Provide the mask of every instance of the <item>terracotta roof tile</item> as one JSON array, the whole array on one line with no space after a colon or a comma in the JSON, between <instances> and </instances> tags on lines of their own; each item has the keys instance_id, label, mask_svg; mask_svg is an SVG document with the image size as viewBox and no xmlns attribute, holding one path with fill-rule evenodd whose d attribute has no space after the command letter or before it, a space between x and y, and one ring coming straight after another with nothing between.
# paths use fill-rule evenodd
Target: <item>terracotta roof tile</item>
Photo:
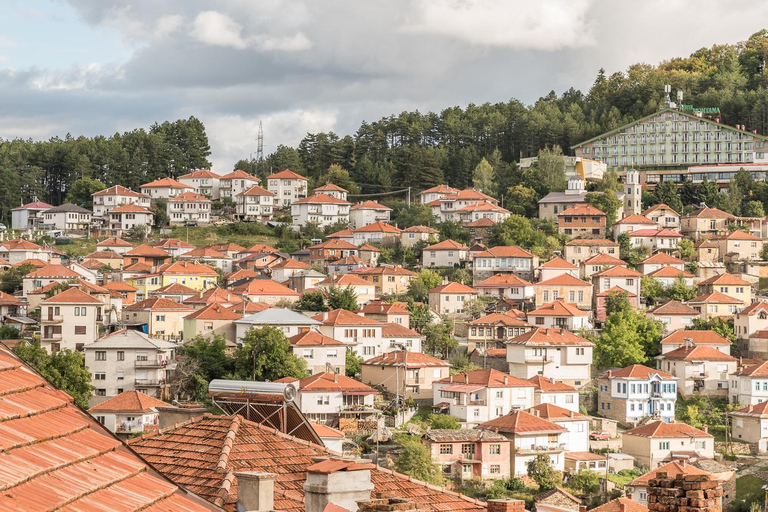
<instances>
[{"instance_id":1,"label":"terracotta roof tile","mask_svg":"<svg viewBox=\"0 0 768 512\"><path fill-rule=\"evenodd\" d=\"M321 321L324 325L329 326L364 325L377 326L382 327L383 323L357 314L343 309L337 309L332 311L320 314L312 317L315 320Z\"/></svg>"},{"instance_id":2,"label":"terracotta roof tile","mask_svg":"<svg viewBox=\"0 0 768 512\"><path fill-rule=\"evenodd\" d=\"M454 384L472 384L479 385L490 388L533 387L533 385L530 381L512 376L494 369L481 369L471 370L452 375L446 378L434 381L432 382Z\"/></svg>"},{"instance_id":3,"label":"terracotta roof tile","mask_svg":"<svg viewBox=\"0 0 768 512\"><path fill-rule=\"evenodd\" d=\"M533 327L525 321L521 319L511 312L503 312L501 313L492 313L471 321L469 325L492 325L501 324L506 326L519 327Z\"/></svg>"},{"instance_id":4,"label":"terracotta roof tile","mask_svg":"<svg viewBox=\"0 0 768 512\"><path fill-rule=\"evenodd\" d=\"M40 278L75 279L81 277L80 274L63 265L57 264L51 264L39 269L31 272L25 276L27 279Z\"/></svg>"},{"instance_id":5,"label":"terracotta roof tile","mask_svg":"<svg viewBox=\"0 0 768 512\"><path fill-rule=\"evenodd\" d=\"M266 178L269 179L296 179L306 181L308 181L306 177L300 175L288 169L287 169L271 175Z\"/></svg>"},{"instance_id":6,"label":"terracotta roof tile","mask_svg":"<svg viewBox=\"0 0 768 512\"><path fill-rule=\"evenodd\" d=\"M315 285L319 287L324 286L332 286L334 285L342 287L351 286L366 286L370 287L371 283L353 274L350 273L346 274L333 275L319 282Z\"/></svg>"},{"instance_id":7,"label":"terracotta roof tile","mask_svg":"<svg viewBox=\"0 0 768 512\"><path fill-rule=\"evenodd\" d=\"M562 329L558 329L552 328L548 329L542 328L536 328L511 339L506 343L530 346L593 346L592 342L569 331Z\"/></svg>"},{"instance_id":8,"label":"terracotta roof tile","mask_svg":"<svg viewBox=\"0 0 768 512\"><path fill-rule=\"evenodd\" d=\"M486 217L482 217L464 225L469 228L476 227L489 227L493 226L497 224L493 219Z\"/></svg>"},{"instance_id":9,"label":"terracotta roof tile","mask_svg":"<svg viewBox=\"0 0 768 512\"><path fill-rule=\"evenodd\" d=\"M167 177L147 183L140 186L140 189L153 187L158 188L162 187L177 188L194 188L184 184L172 178Z\"/></svg>"},{"instance_id":10,"label":"terracotta roof tile","mask_svg":"<svg viewBox=\"0 0 768 512\"><path fill-rule=\"evenodd\" d=\"M753 416L768 417L768 401L765 401L755 405L750 405L746 407L736 410L731 413L733 415L742 415Z\"/></svg>"},{"instance_id":11,"label":"terracotta roof tile","mask_svg":"<svg viewBox=\"0 0 768 512\"><path fill-rule=\"evenodd\" d=\"M630 238L637 237L655 237L678 238L683 238L683 235L675 231L664 228L661 229L646 229L636 230L628 233Z\"/></svg>"},{"instance_id":12,"label":"terracotta roof tile","mask_svg":"<svg viewBox=\"0 0 768 512\"><path fill-rule=\"evenodd\" d=\"M406 357L406 351L400 350L385 353L367 360L362 363L363 365L380 366L391 366L402 365L407 358L407 368L413 368L436 367L447 367L451 366L448 362L422 353L407 351Z\"/></svg>"},{"instance_id":13,"label":"terracotta roof tile","mask_svg":"<svg viewBox=\"0 0 768 512\"><path fill-rule=\"evenodd\" d=\"M155 407L160 407L169 406L169 404L163 401L138 391L125 391L98 404L89 408L89 413L100 412L106 412L119 413L124 412L147 413L155 411Z\"/></svg>"},{"instance_id":14,"label":"terracotta roof tile","mask_svg":"<svg viewBox=\"0 0 768 512\"><path fill-rule=\"evenodd\" d=\"M126 204L113 208L109 213L145 213L152 214L152 212L147 209L134 204Z\"/></svg>"},{"instance_id":15,"label":"terracotta roof tile","mask_svg":"<svg viewBox=\"0 0 768 512\"><path fill-rule=\"evenodd\" d=\"M457 282L450 282L448 283L429 290L429 293L460 293L477 294L477 290L471 287L462 284Z\"/></svg>"},{"instance_id":16,"label":"terracotta roof tile","mask_svg":"<svg viewBox=\"0 0 768 512\"><path fill-rule=\"evenodd\" d=\"M201 169L200 170L196 170L186 174L179 176L179 178L207 178L218 179L221 177L209 170Z\"/></svg>"},{"instance_id":17,"label":"terracotta roof tile","mask_svg":"<svg viewBox=\"0 0 768 512\"><path fill-rule=\"evenodd\" d=\"M345 343L315 331L307 331L298 334L288 339L289 343L294 346L298 346L302 347L307 346L341 346Z\"/></svg>"},{"instance_id":18,"label":"terracotta roof tile","mask_svg":"<svg viewBox=\"0 0 768 512\"><path fill-rule=\"evenodd\" d=\"M538 391L550 393L551 392L564 392L573 393L578 391L573 387L560 381L540 375L536 375L528 380L534 384L536 390Z\"/></svg>"},{"instance_id":19,"label":"terracotta roof tile","mask_svg":"<svg viewBox=\"0 0 768 512\"><path fill-rule=\"evenodd\" d=\"M651 213L658 210L663 209L669 210L669 211L674 213L679 216L679 213L678 213L670 207L667 205L662 203L660 204L654 205L642 212L642 215L647 216Z\"/></svg>"},{"instance_id":20,"label":"terracotta roof tile","mask_svg":"<svg viewBox=\"0 0 768 512\"><path fill-rule=\"evenodd\" d=\"M221 288L211 288L203 292L199 292L195 295L182 301L184 304L191 305L205 305L214 303L225 304L239 304L244 301L241 297L229 290Z\"/></svg>"},{"instance_id":21,"label":"terracotta roof tile","mask_svg":"<svg viewBox=\"0 0 768 512\"><path fill-rule=\"evenodd\" d=\"M257 185L255 185L244 191L236 195L240 196L275 196L275 194Z\"/></svg>"},{"instance_id":22,"label":"terracotta roof tile","mask_svg":"<svg viewBox=\"0 0 768 512\"><path fill-rule=\"evenodd\" d=\"M629 482L627 485L632 486L647 486L650 479L654 479L659 472L665 472L668 478L674 478L680 475L707 475L711 474L692 465L674 461L662 465L655 469L650 471L635 479Z\"/></svg>"},{"instance_id":23,"label":"terracotta roof tile","mask_svg":"<svg viewBox=\"0 0 768 512\"><path fill-rule=\"evenodd\" d=\"M700 312L678 301L671 300L649 311L650 314L657 315L675 315L698 316Z\"/></svg>"},{"instance_id":24,"label":"terracotta roof tile","mask_svg":"<svg viewBox=\"0 0 768 512\"><path fill-rule=\"evenodd\" d=\"M696 276L687 272L678 268L669 265L665 265L647 275L654 278L674 278L681 277L685 279L690 279Z\"/></svg>"},{"instance_id":25,"label":"terracotta roof tile","mask_svg":"<svg viewBox=\"0 0 768 512\"><path fill-rule=\"evenodd\" d=\"M526 409L526 411L540 418L554 422L561 421L584 420L589 420L590 417L580 413L549 403L543 403L536 406Z\"/></svg>"},{"instance_id":26,"label":"terracotta roof tile","mask_svg":"<svg viewBox=\"0 0 768 512\"><path fill-rule=\"evenodd\" d=\"M292 204L328 204L349 205L349 202L326 194L320 193L315 194L298 200Z\"/></svg>"},{"instance_id":27,"label":"terracotta roof tile","mask_svg":"<svg viewBox=\"0 0 768 512\"><path fill-rule=\"evenodd\" d=\"M681 329L672 333L660 341L661 345L668 344L686 345L686 338L690 338L691 342L696 345L714 344L715 345L730 345L730 341L714 331L708 330L685 330Z\"/></svg>"},{"instance_id":28,"label":"terracotta roof tile","mask_svg":"<svg viewBox=\"0 0 768 512\"><path fill-rule=\"evenodd\" d=\"M665 353L658 357L662 359L693 361L737 361L736 358L707 345L695 345L691 346L683 346L671 351Z\"/></svg>"},{"instance_id":29,"label":"terracotta roof tile","mask_svg":"<svg viewBox=\"0 0 768 512\"><path fill-rule=\"evenodd\" d=\"M613 247L617 247L620 245L618 243L612 240L604 239L577 239L566 242L565 246L600 246Z\"/></svg>"},{"instance_id":30,"label":"terracotta roof tile","mask_svg":"<svg viewBox=\"0 0 768 512\"><path fill-rule=\"evenodd\" d=\"M360 232L360 233L367 232L376 233L380 232L385 233L399 234L402 230L398 228L382 221L378 221L362 227L354 229L353 232L357 233Z\"/></svg>"},{"instance_id":31,"label":"terracotta roof tile","mask_svg":"<svg viewBox=\"0 0 768 512\"><path fill-rule=\"evenodd\" d=\"M443 241L426 247L423 249L431 251L436 250L452 250L467 251L470 249L465 245L450 239L447 239Z\"/></svg>"},{"instance_id":32,"label":"terracotta roof tile","mask_svg":"<svg viewBox=\"0 0 768 512\"><path fill-rule=\"evenodd\" d=\"M128 242L116 237L111 237L113 238L108 238L102 241L97 243L96 247L133 247L133 245Z\"/></svg>"},{"instance_id":33,"label":"terracotta roof tile","mask_svg":"<svg viewBox=\"0 0 768 512\"><path fill-rule=\"evenodd\" d=\"M634 215L629 215L616 222L614 225L635 224L640 224L655 225L657 223L643 215L632 214Z\"/></svg>"},{"instance_id":34,"label":"terracotta roof tile","mask_svg":"<svg viewBox=\"0 0 768 512\"><path fill-rule=\"evenodd\" d=\"M212 201L204 196L190 191L186 191L186 192L179 194L174 197L168 199L168 202L194 202L211 203Z\"/></svg>"},{"instance_id":35,"label":"terracotta roof tile","mask_svg":"<svg viewBox=\"0 0 768 512\"><path fill-rule=\"evenodd\" d=\"M122 309L125 311L193 311L193 308L190 307L167 298L157 297L149 298L137 303L127 306Z\"/></svg>"},{"instance_id":36,"label":"terracotta roof tile","mask_svg":"<svg viewBox=\"0 0 768 512\"><path fill-rule=\"evenodd\" d=\"M214 277L218 277L218 273L210 266L192 261L175 261L175 262L164 264L157 269L158 273L163 275L167 274L180 275L196 275Z\"/></svg>"},{"instance_id":37,"label":"terracotta roof tile","mask_svg":"<svg viewBox=\"0 0 768 512\"><path fill-rule=\"evenodd\" d=\"M621 378L647 380L649 379L651 375L657 375L663 379L675 379L673 375L639 364L635 364L616 370L612 370L605 373L602 377L605 378Z\"/></svg>"},{"instance_id":38,"label":"terracotta roof tile","mask_svg":"<svg viewBox=\"0 0 768 512\"><path fill-rule=\"evenodd\" d=\"M642 277L643 274L639 272L624 266L619 266L617 265L593 274L593 277L597 276L600 277Z\"/></svg>"},{"instance_id":39,"label":"terracotta roof tile","mask_svg":"<svg viewBox=\"0 0 768 512\"><path fill-rule=\"evenodd\" d=\"M578 270L578 267L568 262L560 257L556 257L540 265L540 268L545 269L561 269Z\"/></svg>"},{"instance_id":40,"label":"terracotta roof tile","mask_svg":"<svg viewBox=\"0 0 768 512\"><path fill-rule=\"evenodd\" d=\"M525 411L518 410L509 414L481 424L477 426L478 429L491 430L499 432L518 434L527 434L560 433L567 432L566 428L554 423L536 416Z\"/></svg>"},{"instance_id":41,"label":"terracotta roof tile","mask_svg":"<svg viewBox=\"0 0 768 512\"><path fill-rule=\"evenodd\" d=\"M420 225L414 226L404 229L403 232L414 232L419 233L436 234L440 232L438 230L427 226Z\"/></svg>"},{"instance_id":42,"label":"terracotta roof tile","mask_svg":"<svg viewBox=\"0 0 768 512\"><path fill-rule=\"evenodd\" d=\"M516 246L497 246L475 254L475 258L482 257L508 257L531 258L535 257L532 253Z\"/></svg>"},{"instance_id":43,"label":"terracotta roof tile","mask_svg":"<svg viewBox=\"0 0 768 512\"><path fill-rule=\"evenodd\" d=\"M690 300L689 304L709 303L724 304L742 304L742 301L717 291L713 291L715 292L706 293L695 298Z\"/></svg>"},{"instance_id":44,"label":"terracotta roof tile","mask_svg":"<svg viewBox=\"0 0 768 512\"><path fill-rule=\"evenodd\" d=\"M135 197L141 197L150 198L147 194L136 192L130 189L120 185L116 185L95 193L92 195L94 196L117 195Z\"/></svg>"},{"instance_id":45,"label":"terracotta roof tile","mask_svg":"<svg viewBox=\"0 0 768 512\"><path fill-rule=\"evenodd\" d=\"M103 304L103 302L75 287L71 287L43 301L43 303L52 304L68 303L75 304Z\"/></svg>"},{"instance_id":46,"label":"terracotta roof tile","mask_svg":"<svg viewBox=\"0 0 768 512\"><path fill-rule=\"evenodd\" d=\"M663 264L667 265L676 264L684 264L685 262L678 258L672 256L663 252L658 252L646 258L639 263L644 264Z\"/></svg>"},{"instance_id":47,"label":"terracotta roof tile","mask_svg":"<svg viewBox=\"0 0 768 512\"><path fill-rule=\"evenodd\" d=\"M727 273L723 273L711 277L698 283L699 286L704 285L727 285L746 286L750 286L750 283L742 279L735 275Z\"/></svg>"},{"instance_id":48,"label":"terracotta roof tile","mask_svg":"<svg viewBox=\"0 0 768 512\"><path fill-rule=\"evenodd\" d=\"M223 321L230 320L234 321L242 318L242 315L235 312L218 303L212 303L184 317L185 319L208 320L218 320Z\"/></svg>"},{"instance_id":49,"label":"terracotta roof tile","mask_svg":"<svg viewBox=\"0 0 768 512\"><path fill-rule=\"evenodd\" d=\"M736 218L731 214L723 211L716 208L712 208L704 207L696 210L683 217L686 218L694 218L717 219L726 219L728 220Z\"/></svg>"},{"instance_id":50,"label":"terracotta roof tile","mask_svg":"<svg viewBox=\"0 0 768 512\"><path fill-rule=\"evenodd\" d=\"M588 312L578 309L575 305L567 303L562 300L558 300L553 302L543 304L538 308L528 313L528 317L537 316L556 316L560 317L569 316L589 316Z\"/></svg>"},{"instance_id":51,"label":"terracotta roof tile","mask_svg":"<svg viewBox=\"0 0 768 512\"><path fill-rule=\"evenodd\" d=\"M178 257L184 259L229 259L228 256L210 247L205 247L201 248L196 248L192 250L186 252Z\"/></svg>"},{"instance_id":52,"label":"terracotta roof tile","mask_svg":"<svg viewBox=\"0 0 768 512\"><path fill-rule=\"evenodd\" d=\"M514 274L508 273L510 274L496 274L480 282L475 285L476 288L487 288L510 287L522 287L533 286L530 282L520 278Z\"/></svg>"},{"instance_id":53,"label":"terracotta roof tile","mask_svg":"<svg viewBox=\"0 0 768 512\"><path fill-rule=\"evenodd\" d=\"M624 289L617 285L612 287L597 294L597 297L605 297L610 296L614 294L618 294L620 295L624 294L628 297L636 297L637 295Z\"/></svg>"},{"instance_id":54,"label":"terracotta roof tile","mask_svg":"<svg viewBox=\"0 0 768 512\"><path fill-rule=\"evenodd\" d=\"M298 297L300 294L281 284L269 279L253 279L242 285L233 288L233 291L246 295L257 296L291 296Z\"/></svg>"},{"instance_id":55,"label":"terracotta roof tile","mask_svg":"<svg viewBox=\"0 0 768 512\"><path fill-rule=\"evenodd\" d=\"M648 512L648 508L640 503L625 497L620 497L590 510L596 512Z\"/></svg>"},{"instance_id":56,"label":"terracotta roof tile","mask_svg":"<svg viewBox=\"0 0 768 512\"><path fill-rule=\"evenodd\" d=\"M641 426L624 433L624 435L632 435L651 438L699 437L705 437L712 438L713 436L701 430L684 423L680 422L667 423L663 421L659 420Z\"/></svg>"},{"instance_id":57,"label":"terracotta roof tile","mask_svg":"<svg viewBox=\"0 0 768 512\"><path fill-rule=\"evenodd\" d=\"M258 177L252 175L242 170L236 170L232 172L222 176L220 178L221 181L225 180L240 179L248 179L254 181L258 183L260 181Z\"/></svg>"},{"instance_id":58,"label":"terracotta roof tile","mask_svg":"<svg viewBox=\"0 0 768 512\"><path fill-rule=\"evenodd\" d=\"M169 253L157 247L153 247L146 244L142 244L124 253L124 257L136 256L139 257L167 258L172 257Z\"/></svg>"},{"instance_id":59,"label":"terracotta roof tile","mask_svg":"<svg viewBox=\"0 0 768 512\"><path fill-rule=\"evenodd\" d=\"M575 277L570 274L566 273L534 284L534 286L577 286L592 287L592 285Z\"/></svg>"},{"instance_id":60,"label":"terracotta roof tile","mask_svg":"<svg viewBox=\"0 0 768 512\"><path fill-rule=\"evenodd\" d=\"M579 216L583 215L588 216L607 216L604 212L590 205L586 204L578 204L560 212L559 216Z\"/></svg>"}]
</instances>

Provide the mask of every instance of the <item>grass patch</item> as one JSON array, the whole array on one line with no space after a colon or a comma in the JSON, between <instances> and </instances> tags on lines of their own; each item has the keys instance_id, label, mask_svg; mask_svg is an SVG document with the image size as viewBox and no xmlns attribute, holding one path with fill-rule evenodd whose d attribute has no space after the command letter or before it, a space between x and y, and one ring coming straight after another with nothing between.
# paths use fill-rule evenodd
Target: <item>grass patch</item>
<instances>
[{"instance_id":1,"label":"grass patch","mask_svg":"<svg viewBox=\"0 0 768 512\"><path fill-rule=\"evenodd\" d=\"M188 242L200 248L213 243L234 243L247 248L258 243L265 243L273 246L278 241L269 228L257 223L239 223L235 224L216 226L200 226L187 228L183 226L173 228L168 238L177 238L186 241L188 229Z\"/></svg>"},{"instance_id":2,"label":"grass patch","mask_svg":"<svg viewBox=\"0 0 768 512\"><path fill-rule=\"evenodd\" d=\"M608 475L608 479L612 482L618 486L616 487L622 488L626 485L631 481L643 474L641 470L637 469L628 470L626 469L620 471L617 473L613 473Z\"/></svg>"},{"instance_id":3,"label":"grass patch","mask_svg":"<svg viewBox=\"0 0 768 512\"><path fill-rule=\"evenodd\" d=\"M759 290L764 290L768 289L768 277L760 277L759 280Z\"/></svg>"},{"instance_id":4,"label":"grass patch","mask_svg":"<svg viewBox=\"0 0 768 512\"><path fill-rule=\"evenodd\" d=\"M758 494L762 496L763 491L762 486L766 484L764 481L759 478L750 475L746 475L736 479L736 500L743 500L748 499Z\"/></svg>"}]
</instances>

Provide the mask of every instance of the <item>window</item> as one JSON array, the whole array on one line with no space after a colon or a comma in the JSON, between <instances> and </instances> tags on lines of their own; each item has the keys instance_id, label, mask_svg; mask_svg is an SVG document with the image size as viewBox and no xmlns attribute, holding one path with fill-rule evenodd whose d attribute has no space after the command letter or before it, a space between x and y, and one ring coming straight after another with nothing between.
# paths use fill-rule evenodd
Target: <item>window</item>
<instances>
[{"instance_id":1,"label":"window","mask_svg":"<svg viewBox=\"0 0 768 512\"><path fill-rule=\"evenodd\" d=\"M442 454L449 454L447 455L453 454L453 445L451 444L440 444L439 447L439 453Z\"/></svg>"},{"instance_id":2,"label":"window","mask_svg":"<svg viewBox=\"0 0 768 512\"><path fill-rule=\"evenodd\" d=\"M124 371L120 370L119 370L116 372L116 376L117 380L124 380Z\"/></svg>"},{"instance_id":3,"label":"window","mask_svg":"<svg viewBox=\"0 0 768 512\"><path fill-rule=\"evenodd\" d=\"M123 351L117 351L117 360L120 361L124 361L125 359L125 352Z\"/></svg>"},{"instance_id":4,"label":"window","mask_svg":"<svg viewBox=\"0 0 768 512\"><path fill-rule=\"evenodd\" d=\"M462 455L469 458L474 457L475 453L475 444L471 443L465 443L461 445L462 453Z\"/></svg>"},{"instance_id":5,"label":"window","mask_svg":"<svg viewBox=\"0 0 768 512\"><path fill-rule=\"evenodd\" d=\"M157 322L164 322L165 320L165 316L164 314L162 315L155 315L155 318Z\"/></svg>"},{"instance_id":6,"label":"window","mask_svg":"<svg viewBox=\"0 0 768 512\"><path fill-rule=\"evenodd\" d=\"M500 455L500 444L493 444L489 445L489 454L494 455Z\"/></svg>"},{"instance_id":7,"label":"window","mask_svg":"<svg viewBox=\"0 0 768 512\"><path fill-rule=\"evenodd\" d=\"M95 360L98 361L106 361L106 351L96 351L95 354Z\"/></svg>"},{"instance_id":8,"label":"window","mask_svg":"<svg viewBox=\"0 0 768 512\"><path fill-rule=\"evenodd\" d=\"M104 425L105 423L105 416L96 416L97 421L101 424Z\"/></svg>"},{"instance_id":9,"label":"window","mask_svg":"<svg viewBox=\"0 0 768 512\"><path fill-rule=\"evenodd\" d=\"M490 465L489 473L492 474L499 474L500 472L500 465Z\"/></svg>"},{"instance_id":10,"label":"window","mask_svg":"<svg viewBox=\"0 0 768 512\"><path fill-rule=\"evenodd\" d=\"M659 449L664 450L668 450L669 448L669 442L659 442Z\"/></svg>"},{"instance_id":11,"label":"window","mask_svg":"<svg viewBox=\"0 0 768 512\"><path fill-rule=\"evenodd\" d=\"M86 335L87 331L87 330L86 326L75 326L74 330L74 334L77 335Z\"/></svg>"},{"instance_id":12,"label":"window","mask_svg":"<svg viewBox=\"0 0 768 512\"><path fill-rule=\"evenodd\" d=\"M104 372L95 372L94 375L94 380L106 380L106 373Z\"/></svg>"}]
</instances>

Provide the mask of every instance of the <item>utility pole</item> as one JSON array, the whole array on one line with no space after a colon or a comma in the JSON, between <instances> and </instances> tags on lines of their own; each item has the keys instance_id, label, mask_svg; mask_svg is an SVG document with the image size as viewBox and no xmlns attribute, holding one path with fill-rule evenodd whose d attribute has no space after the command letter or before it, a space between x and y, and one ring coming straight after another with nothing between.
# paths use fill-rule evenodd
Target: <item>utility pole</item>
<instances>
[{"instance_id":1,"label":"utility pole","mask_svg":"<svg viewBox=\"0 0 768 512\"><path fill-rule=\"evenodd\" d=\"M407 206L410 207L411 205L411 187L409 186L407 190Z\"/></svg>"}]
</instances>

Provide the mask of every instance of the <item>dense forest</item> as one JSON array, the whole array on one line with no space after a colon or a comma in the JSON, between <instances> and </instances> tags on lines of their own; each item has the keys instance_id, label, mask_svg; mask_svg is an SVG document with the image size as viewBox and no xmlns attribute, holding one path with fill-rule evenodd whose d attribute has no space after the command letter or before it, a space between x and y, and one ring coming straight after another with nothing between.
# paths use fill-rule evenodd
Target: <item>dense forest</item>
<instances>
[{"instance_id":1,"label":"dense forest","mask_svg":"<svg viewBox=\"0 0 768 512\"><path fill-rule=\"evenodd\" d=\"M685 92L685 101L699 106L719 106L723 123L746 125L746 129L768 134L768 31L762 30L740 44L705 47L687 57L668 60L657 65L633 64L628 70L608 75L601 69L587 94L572 88L558 96L554 90L530 106L513 99L508 102L447 108L439 113L405 112L372 122L363 122L355 134L341 137L333 132L307 134L296 148L281 146L262 163L242 160L234 166L262 174L288 168L310 177L313 183L325 182L330 165L342 166L362 194L378 194L408 186L418 190L443 182L460 188L472 185L474 171L484 158L493 169L495 188L499 195L521 182L515 163L521 157L534 155L547 146L559 146L565 150L581 141L658 110L663 103L664 83ZM58 205L76 181L85 178L108 185L121 184L132 188L161 176L178 176L192 169L209 167L210 148L203 123L194 117L104 137L56 137L46 141L18 140L0 141L0 219L7 221L10 209L35 196Z\"/></svg>"}]
</instances>

